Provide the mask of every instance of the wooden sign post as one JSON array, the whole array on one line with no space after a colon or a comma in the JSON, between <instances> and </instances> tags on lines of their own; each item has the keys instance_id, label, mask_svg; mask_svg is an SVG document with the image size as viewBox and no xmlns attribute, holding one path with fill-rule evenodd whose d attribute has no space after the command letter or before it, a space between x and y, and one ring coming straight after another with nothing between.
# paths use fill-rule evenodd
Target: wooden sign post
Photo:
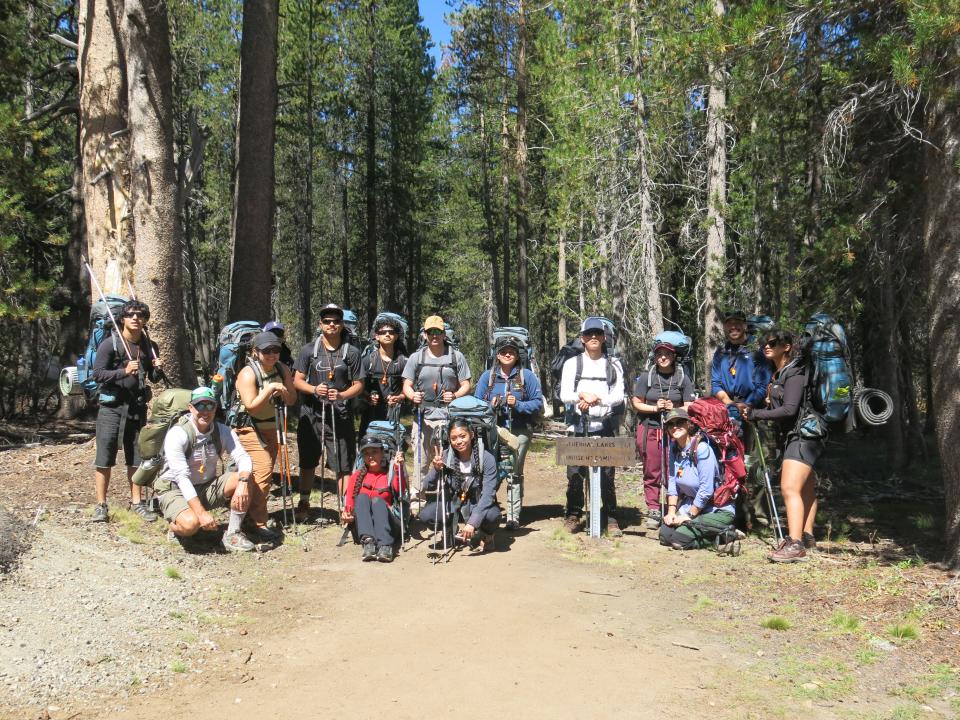
<instances>
[{"instance_id":1,"label":"wooden sign post","mask_svg":"<svg viewBox=\"0 0 960 720\"><path fill-rule=\"evenodd\" d=\"M599 538L601 534L601 518L600 467L622 467L634 464L636 457L635 441L632 437L573 437L557 438L556 445L556 464L561 465L586 466L590 467L590 486L588 511L589 515L589 532L591 538Z\"/></svg>"}]
</instances>

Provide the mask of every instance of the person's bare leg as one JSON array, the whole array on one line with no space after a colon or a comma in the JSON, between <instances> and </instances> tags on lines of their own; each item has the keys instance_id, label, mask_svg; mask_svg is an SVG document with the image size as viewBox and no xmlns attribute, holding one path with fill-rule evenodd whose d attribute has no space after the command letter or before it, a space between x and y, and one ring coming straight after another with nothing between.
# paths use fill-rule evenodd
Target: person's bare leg
<instances>
[{"instance_id":1,"label":"person's bare leg","mask_svg":"<svg viewBox=\"0 0 960 720\"><path fill-rule=\"evenodd\" d=\"M316 474L316 468L307 468L301 467L300 469L298 485L298 489L302 499L304 498L309 499L311 493L313 488Z\"/></svg>"},{"instance_id":2,"label":"person's bare leg","mask_svg":"<svg viewBox=\"0 0 960 720\"><path fill-rule=\"evenodd\" d=\"M200 527L198 519L192 509L187 509L180 512L172 523L169 524L169 528L173 533L179 537L189 537L194 535L199 531Z\"/></svg>"},{"instance_id":3,"label":"person's bare leg","mask_svg":"<svg viewBox=\"0 0 960 720\"><path fill-rule=\"evenodd\" d=\"M805 509L804 526L804 532L813 534L818 504L816 494L817 477L815 472L811 472L803 486L802 495Z\"/></svg>"},{"instance_id":4,"label":"person's bare leg","mask_svg":"<svg viewBox=\"0 0 960 720\"><path fill-rule=\"evenodd\" d=\"M112 467L98 468L95 469L95 495L97 504L106 504L107 500L107 495Z\"/></svg>"},{"instance_id":5,"label":"person's bare leg","mask_svg":"<svg viewBox=\"0 0 960 720\"><path fill-rule=\"evenodd\" d=\"M132 478L137 469L137 466L127 466L127 474L130 491L131 504L135 505L140 503L142 499L142 488L132 482Z\"/></svg>"},{"instance_id":6,"label":"person's bare leg","mask_svg":"<svg viewBox=\"0 0 960 720\"><path fill-rule=\"evenodd\" d=\"M803 494L804 489L813 468L798 461L788 459L783 462L781 473L781 488L787 516L788 535L794 540L801 540L806 518L805 506Z\"/></svg>"}]
</instances>

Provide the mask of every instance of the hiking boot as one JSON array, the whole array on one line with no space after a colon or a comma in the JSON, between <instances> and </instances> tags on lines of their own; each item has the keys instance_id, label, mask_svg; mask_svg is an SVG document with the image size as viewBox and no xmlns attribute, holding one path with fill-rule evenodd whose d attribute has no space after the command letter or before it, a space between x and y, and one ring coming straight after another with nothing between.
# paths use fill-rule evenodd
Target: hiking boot
<instances>
[{"instance_id":1,"label":"hiking boot","mask_svg":"<svg viewBox=\"0 0 960 720\"><path fill-rule=\"evenodd\" d=\"M575 515L568 515L564 521L564 529L571 534L574 534L580 531L582 527L581 519Z\"/></svg>"},{"instance_id":2,"label":"hiking boot","mask_svg":"<svg viewBox=\"0 0 960 720\"><path fill-rule=\"evenodd\" d=\"M615 518L611 517L607 520L606 530L608 537L614 538L623 537L623 532Z\"/></svg>"},{"instance_id":3,"label":"hiking boot","mask_svg":"<svg viewBox=\"0 0 960 720\"><path fill-rule=\"evenodd\" d=\"M811 533L804 532L801 539L803 546L806 550L812 550L816 549L816 541L815 536Z\"/></svg>"},{"instance_id":4,"label":"hiking boot","mask_svg":"<svg viewBox=\"0 0 960 720\"><path fill-rule=\"evenodd\" d=\"M387 545L383 546L380 546L376 553L376 559L381 562L388 563L392 562L395 556L394 551L392 546Z\"/></svg>"},{"instance_id":5,"label":"hiking boot","mask_svg":"<svg viewBox=\"0 0 960 720\"><path fill-rule=\"evenodd\" d=\"M471 554L482 554L495 551L496 547L495 542L495 535L481 532L477 532L471 539L470 544L470 548Z\"/></svg>"},{"instance_id":6,"label":"hiking boot","mask_svg":"<svg viewBox=\"0 0 960 720\"><path fill-rule=\"evenodd\" d=\"M504 528L509 531L513 531L518 530L520 526L518 521L514 520L509 520L505 523Z\"/></svg>"},{"instance_id":7,"label":"hiking boot","mask_svg":"<svg viewBox=\"0 0 960 720\"><path fill-rule=\"evenodd\" d=\"M298 503L294 511L295 520L299 523L309 522L311 507L309 499L301 499Z\"/></svg>"},{"instance_id":8,"label":"hiking boot","mask_svg":"<svg viewBox=\"0 0 960 720\"><path fill-rule=\"evenodd\" d=\"M645 524L647 529L655 531L660 527L662 520L662 516L659 509L651 509L647 512Z\"/></svg>"},{"instance_id":9,"label":"hiking boot","mask_svg":"<svg viewBox=\"0 0 960 720\"><path fill-rule=\"evenodd\" d=\"M243 531L257 543L266 543L270 544L279 542L283 537L282 533L265 526L259 526L251 523Z\"/></svg>"},{"instance_id":10,"label":"hiking boot","mask_svg":"<svg viewBox=\"0 0 960 720\"><path fill-rule=\"evenodd\" d=\"M221 542L224 549L229 552L249 552L255 550L255 545L251 540L246 537L242 531L229 532L224 534Z\"/></svg>"},{"instance_id":11,"label":"hiking boot","mask_svg":"<svg viewBox=\"0 0 960 720\"><path fill-rule=\"evenodd\" d=\"M716 551L718 555L727 555L735 557L741 555L741 545L739 536L735 530L727 530L716 537Z\"/></svg>"},{"instance_id":12,"label":"hiking boot","mask_svg":"<svg viewBox=\"0 0 960 720\"><path fill-rule=\"evenodd\" d=\"M802 541L786 537L784 543L776 550L769 555L768 559L773 562L780 563L786 563L797 562L806 560L806 553Z\"/></svg>"},{"instance_id":13,"label":"hiking boot","mask_svg":"<svg viewBox=\"0 0 960 720\"><path fill-rule=\"evenodd\" d=\"M363 561L371 561L377 559L377 548L375 542L370 538L362 538L362 555L361 557Z\"/></svg>"},{"instance_id":14,"label":"hiking boot","mask_svg":"<svg viewBox=\"0 0 960 720\"><path fill-rule=\"evenodd\" d=\"M158 520L158 515L151 509L150 504L146 501L142 500L137 503L130 503L129 508L130 511L138 515L146 522L151 523Z\"/></svg>"},{"instance_id":15,"label":"hiking boot","mask_svg":"<svg viewBox=\"0 0 960 720\"><path fill-rule=\"evenodd\" d=\"M108 507L106 503L100 503L95 505L91 519L91 522L99 523L100 522L107 522L109 518Z\"/></svg>"}]
</instances>

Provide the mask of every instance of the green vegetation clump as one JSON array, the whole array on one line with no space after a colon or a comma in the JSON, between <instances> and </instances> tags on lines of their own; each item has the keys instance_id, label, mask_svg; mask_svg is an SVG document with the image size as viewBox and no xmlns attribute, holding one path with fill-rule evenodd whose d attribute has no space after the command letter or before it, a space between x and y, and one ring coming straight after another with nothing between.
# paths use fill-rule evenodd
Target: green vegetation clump
<instances>
[{"instance_id":1,"label":"green vegetation clump","mask_svg":"<svg viewBox=\"0 0 960 720\"><path fill-rule=\"evenodd\" d=\"M760 623L762 627L772 630L781 631L789 630L792 626L790 622L786 618L779 616L772 616L767 618L766 618Z\"/></svg>"},{"instance_id":2,"label":"green vegetation clump","mask_svg":"<svg viewBox=\"0 0 960 720\"><path fill-rule=\"evenodd\" d=\"M905 622L903 623L898 623L888 628L887 632L890 637L898 641L903 642L918 639L920 633L916 626L910 623Z\"/></svg>"}]
</instances>

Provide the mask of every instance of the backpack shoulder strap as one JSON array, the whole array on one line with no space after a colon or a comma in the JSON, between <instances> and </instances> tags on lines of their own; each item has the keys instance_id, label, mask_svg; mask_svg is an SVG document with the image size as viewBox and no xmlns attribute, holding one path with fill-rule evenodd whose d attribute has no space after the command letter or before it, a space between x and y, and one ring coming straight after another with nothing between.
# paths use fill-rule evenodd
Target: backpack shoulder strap
<instances>
[{"instance_id":1,"label":"backpack shoulder strap","mask_svg":"<svg viewBox=\"0 0 960 720\"><path fill-rule=\"evenodd\" d=\"M577 389L582 377L583 371L583 352L576 354L576 369L574 381L574 392L578 391Z\"/></svg>"},{"instance_id":2,"label":"backpack shoulder strap","mask_svg":"<svg viewBox=\"0 0 960 720\"><path fill-rule=\"evenodd\" d=\"M616 381L616 373L612 358L608 355L604 354L606 382L608 386L608 390L612 388Z\"/></svg>"}]
</instances>

